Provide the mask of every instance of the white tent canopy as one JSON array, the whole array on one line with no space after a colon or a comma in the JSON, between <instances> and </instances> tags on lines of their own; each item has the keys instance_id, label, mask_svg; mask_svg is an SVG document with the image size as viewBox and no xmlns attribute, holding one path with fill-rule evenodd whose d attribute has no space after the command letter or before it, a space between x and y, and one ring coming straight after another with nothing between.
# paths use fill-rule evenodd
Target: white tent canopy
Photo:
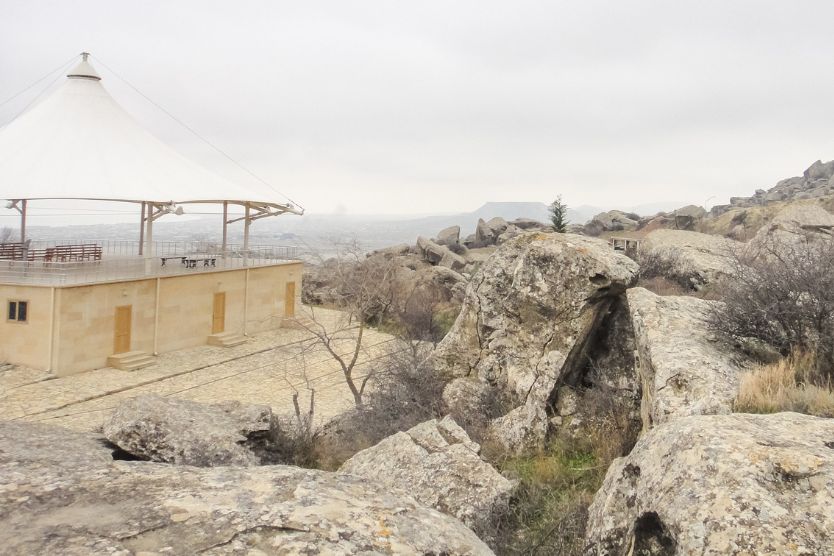
<instances>
[{"instance_id":1,"label":"white tent canopy","mask_svg":"<svg viewBox=\"0 0 834 556\"><path fill-rule=\"evenodd\" d=\"M54 93L0 130L0 199L14 200L55 199L80 199L137 202L160 205L190 203L230 203L256 207L264 216L289 212L300 214L304 211L287 202L277 202L275 193L242 186L216 175L184 157L149 133L121 108L103 87L99 76L88 62L86 53L82 61L68 74L67 79Z\"/></svg>"}]
</instances>

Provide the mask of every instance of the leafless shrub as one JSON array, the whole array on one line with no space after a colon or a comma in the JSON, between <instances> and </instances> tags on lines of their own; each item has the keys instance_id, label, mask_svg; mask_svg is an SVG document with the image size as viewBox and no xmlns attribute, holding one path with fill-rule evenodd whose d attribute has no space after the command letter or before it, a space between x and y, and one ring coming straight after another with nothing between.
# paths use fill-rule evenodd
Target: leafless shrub
<instances>
[{"instance_id":1,"label":"leafless shrub","mask_svg":"<svg viewBox=\"0 0 834 556\"><path fill-rule=\"evenodd\" d=\"M459 311L459 305L450 303L451 299L446 295L446 291L436 287L428 287L424 285L418 285L391 307L385 325L385 330L408 342L424 341L436 344L443 338L451 327Z\"/></svg>"},{"instance_id":2,"label":"leafless shrub","mask_svg":"<svg viewBox=\"0 0 834 556\"><path fill-rule=\"evenodd\" d=\"M386 356L376 360L370 373L374 376L373 388L366 393L365 403L328 424L317 438L317 459L322 469L336 469L346 460L357 452L374 445L383 439L397 432L404 431L424 421L443 416L442 391L447 380L434 370L428 357L432 346L421 342L398 342Z\"/></svg>"},{"instance_id":3,"label":"leafless shrub","mask_svg":"<svg viewBox=\"0 0 834 556\"><path fill-rule=\"evenodd\" d=\"M740 341L750 338L763 342L787 356L794 351L803 351L815 354L817 363L829 379L834 377L831 371L834 367L834 272L834 240L796 237L795 241L773 240L752 246L733 257L733 274L720 288L723 304L717 305L710 320L715 331Z\"/></svg>"},{"instance_id":4,"label":"leafless shrub","mask_svg":"<svg viewBox=\"0 0 834 556\"><path fill-rule=\"evenodd\" d=\"M11 228L7 227L2 227L4 228L0 228L0 243L6 243L10 241L13 232Z\"/></svg>"},{"instance_id":5,"label":"leafless shrub","mask_svg":"<svg viewBox=\"0 0 834 556\"><path fill-rule=\"evenodd\" d=\"M640 267L639 280L644 281L660 278L676 284L685 290L692 290L697 282L697 274L688 262L675 250L671 248L649 248L636 251L633 257Z\"/></svg>"},{"instance_id":6,"label":"leafless shrub","mask_svg":"<svg viewBox=\"0 0 834 556\"><path fill-rule=\"evenodd\" d=\"M582 234L590 236L597 237L602 234L605 230L604 225L600 222L596 220L592 220L583 225Z\"/></svg>"}]
</instances>

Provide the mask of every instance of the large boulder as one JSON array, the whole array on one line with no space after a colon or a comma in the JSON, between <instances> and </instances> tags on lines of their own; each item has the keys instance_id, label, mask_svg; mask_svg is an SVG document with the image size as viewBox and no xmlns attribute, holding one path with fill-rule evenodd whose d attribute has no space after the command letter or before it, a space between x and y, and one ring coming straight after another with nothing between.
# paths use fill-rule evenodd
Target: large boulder
<instances>
[{"instance_id":1,"label":"large boulder","mask_svg":"<svg viewBox=\"0 0 834 556\"><path fill-rule=\"evenodd\" d=\"M695 227L696 223L706 216L706 211L703 207L696 205L687 205L687 206L674 210L674 220L676 228L682 230L691 230Z\"/></svg>"},{"instance_id":2,"label":"large boulder","mask_svg":"<svg viewBox=\"0 0 834 556\"><path fill-rule=\"evenodd\" d=\"M439 244L421 236L417 240L417 246L425 260L433 265L437 265L449 268L456 271L462 270L466 265L465 259L451 251L448 247Z\"/></svg>"},{"instance_id":3,"label":"large boulder","mask_svg":"<svg viewBox=\"0 0 834 556\"><path fill-rule=\"evenodd\" d=\"M741 375L746 369L746 359L730 345L709 331L708 321L714 302L683 296L659 296L643 288L634 288L627 291L627 302L631 315L642 386L642 419L644 428L688 415L730 413L737 393Z\"/></svg>"},{"instance_id":4,"label":"large boulder","mask_svg":"<svg viewBox=\"0 0 834 556\"><path fill-rule=\"evenodd\" d=\"M479 457L480 448L453 419L447 417L441 420L431 420L420 424L404 432L398 432L372 447L357 453L342 465L338 472L364 477L374 482L409 494L422 503L454 516L472 528L483 538L488 538L496 520L506 512L515 484L498 473L494 468Z\"/></svg>"},{"instance_id":5,"label":"large boulder","mask_svg":"<svg viewBox=\"0 0 834 556\"><path fill-rule=\"evenodd\" d=\"M647 234L641 246L641 250L645 250L664 261L666 265L670 265L678 276L688 281L694 289L700 289L707 285L714 284L722 278L733 274L735 257L744 244L725 237L683 230L657 229Z\"/></svg>"},{"instance_id":6,"label":"large boulder","mask_svg":"<svg viewBox=\"0 0 834 556\"><path fill-rule=\"evenodd\" d=\"M438 233L435 242L440 245L448 246L460 244L460 226L455 225L445 228Z\"/></svg>"},{"instance_id":7,"label":"large boulder","mask_svg":"<svg viewBox=\"0 0 834 556\"><path fill-rule=\"evenodd\" d=\"M632 213L627 213L617 210L612 210L595 215L592 220L586 223L586 227L594 227L598 228L599 232L616 231L626 231L635 230L638 226L640 218L639 215Z\"/></svg>"},{"instance_id":8,"label":"large boulder","mask_svg":"<svg viewBox=\"0 0 834 556\"><path fill-rule=\"evenodd\" d=\"M654 554L658 555L691 554L713 555L788 554L825 556L834 554L834 505L834 420L789 413L769 415L739 414L680 418L658 427L642 437L628 456L617 460L610 467L589 511L586 538L586 555Z\"/></svg>"},{"instance_id":9,"label":"large boulder","mask_svg":"<svg viewBox=\"0 0 834 556\"><path fill-rule=\"evenodd\" d=\"M542 231L549 230L553 227L549 224L548 224L529 218L518 218L508 223L511 225L525 231Z\"/></svg>"},{"instance_id":10,"label":"large boulder","mask_svg":"<svg viewBox=\"0 0 834 556\"><path fill-rule=\"evenodd\" d=\"M803 174L804 178L809 181L820 180L824 180L826 181L834 175L834 161L831 161L824 163L820 160L816 160Z\"/></svg>"},{"instance_id":11,"label":"large boulder","mask_svg":"<svg viewBox=\"0 0 834 556\"><path fill-rule=\"evenodd\" d=\"M821 240L831 240L834 235L834 215L830 213L817 204L803 202L790 204L780 211L776 215L770 223L760 229L749 243L748 251L754 254L759 251L767 251L781 247L795 245L802 242Z\"/></svg>"},{"instance_id":12,"label":"large boulder","mask_svg":"<svg viewBox=\"0 0 834 556\"><path fill-rule=\"evenodd\" d=\"M246 405L233 401L216 404L207 404L155 395L143 395L121 402L104 425L103 434L111 442L138 459L167 463L205 467L223 465L255 465L261 462L260 454L277 426L270 407L265 405Z\"/></svg>"},{"instance_id":13,"label":"large boulder","mask_svg":"<svg viewBox=\"0 0 834 556\"><path fill-rule=\"evenodd\" d=\"M638 268L634 261L614 251L603 241L570 234L549 234L530 232L509 241L499 248L482 266L470 282L461 312L452 328L435 352L435 363L441 371L457 377L475 377L511 394L517 399L517 407L525 406L529 400L536 407L543 408L550 400L556 386L563 382L576 383L585 364L589 337L607 313L614 299L635 282ZM532 423L537 419L526 419L541 413L535 408L524 411L524 418Z\"/></svg>"},{"instance_id":14,"label":"large boulder","mask_svg":"<svg viewBox=\"0 0 834 556\"><path fill-rule=\"evenodd\" d=\"M510 231L520 231L521 227L511 226L506 220L500 217L495 217L487 221L483 219L478 220L474 236L467 237L464 243L471 248L479 248L498 244L501 235L508 231L508 227L513 229Z\"/></svg>"},{"instance_id":15,"label":"large boulder","mask_svg":"<svg viewBox=\"0 0 834 556\"><path fill-rule=\"evenodd\" d=\"M456 519L421 504L407 495L356 477L285 466L197 468L140 461L116 461L100 440L88 435L37 424L0 422L0 539L3 554L216 554L440 554L485 555L493 553L472 531Z\"/></svg>"}]
</instances>

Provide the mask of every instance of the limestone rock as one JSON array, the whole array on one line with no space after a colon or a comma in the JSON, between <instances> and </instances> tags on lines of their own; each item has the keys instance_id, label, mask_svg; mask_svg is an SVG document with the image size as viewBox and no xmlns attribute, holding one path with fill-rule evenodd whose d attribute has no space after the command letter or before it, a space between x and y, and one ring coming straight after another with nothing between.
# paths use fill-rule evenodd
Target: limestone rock
<instances>
[{"instance_id":1,"label":"limestone rock","mask_svg":"<svg viewBox=\"0 0 834 556\"><path fill-rule=\"evenodd\" d=\"M451 287L453 287L458 284L464 284L468 281L462 274L444 266L436 266L432 268L432 272L436 275L438 280L447 284Z\"/></svg>"},{"instance_id":2,"label":"limestone rock","mask_svg":"<svg viewBox=\"0 0 834 556\"><path fill-rule=\"evenodd\" d=\"M96 438L60 428L26 423L0 422L0 538L3 554L216 554L431 554L489 555L493 552L457 519L422 505L410 497L355 477L285 466L197 468L140 461L113 461L109 450Z\"/></svg>"},{"instance_id":3,"label":"limestone rock","mask_svg":"<svg viewBox=\"0 0 834 556\"><path fill-rule=\"evenodd\" d=\"M806 180L815 180L820 179L827 180L834 175L834 161L824 163L820 160L816 160L808 169L806 169L803 175Z\"/></svg>"},{"instance_id":4,"label":"limestone rock","mask_svg":"<svg viewBox=\"0 0 834 556\"><path fill-rule=\"evenodd\" d=\"M504 230L504 231L500 233L495 241L496 245L500 245L513 238L524 233L524 230L512 224L508 224Z\"/></svg>"},{"instance_id":5,"label":"limestone rock","mask_svg":"<svg viewBox=\"0 0 834 556\"><path fill-rule=\"evenodd\" d=\"M640 219L639 215L631 213L627 213L617 210L612 210L595 215L592 219L586 226L597 226L600 228L599 233L606 231L614 231L633 230L637 228Z\"/></svg>"},{"instance_id":6,"label":"limestone rock","mask_svg":"<svg viewBox=\"0 0 834 556\"><path fill-rule=\"evenodd\" d=\"M696 205L688 205L674 211L675 227L680 230L692 230L697 222L706 216L706 211L703 207Z\"/></svg>"},{"instance_id":7,"label":"limestone rock","mask_svg":"<svg viewBox=\"0 0 834 556\"><path fill-rule=\"evenodd\" d=\"M549 234L530 232L513 239L500 247L480 268L470 281L462 310L452 328L435 352L435 364L441 371L457 377L475 377L516 397L520 407L530 398L538 406L544 407L558 382L578 380L578 371L584 364L588 338L607 312L613 300L635 281L638 267L632 260L611 250L605 242L571 234Z\"/></svg>"},{"instance_id":8,"label":"limestone rock","mask_svg":"<svg viewBox=\"0 0 834 556\"><path fill-rule=\"evenodd\" d=\"M438 232L435 242L441 245L447 246L460 244L460 226L450 226Z\"/></svg>"},{"instance_id":9,"label":"limestone rock","mask_svg":"<svg viewBox=\"0 0 834 556\"><path fill-rule=\"evenodd\" d=\"M264 405L246 405L233 401L216 404L207 404L155 395L143 395L120 403L104 426L103 433L108 440L126 452L138 458L152 461L203 467L223 465L255 465L259 463L258 450L263 441L269 437L274 425L271 407Z\"/></svg>"},{"instance_id":10,"label":"limestone rock","mask_svg":"<svg viewBox=\"0 0 834 556\"><path fill-rule=\"evenodd\" d=\"M370 253L369 256L378 255L387 255L400 256L407 255L411 250L413 246L403 243L379 249L378 249Z\"/></svg>"},{"instance_id":11,"label":"limestone rock","mask_svg":"<svg viewBox=\"0 0 834 556\"><path fill-rule=\"evenodd\" d=\"M678 270L681 275L687 276L693 287L698 289L709 284L713 284L722 278L731 275L734 269L733 256L742 249L742 244L729 238L690 231L665 229L658 229L647 234L641 249L649 250L658 257L668 257L670 262L683 267Z\"/></svg>"},{"instance_id":12,"label":"limestone rock","mask_svg":"<svg viewBox=\"0 0 834 556\"><path fill-rule=\"evenodd\" d=\"M496 217L486 221L479 218L474 237L468 237L464 242L469 248L479 248L497 244L500 237L510 226L506 220L500 217ZM520 228L513 226L514 230Z\"/></svg>"},{"instance_id":13,"label":"limestone rock","mask_svg":"<svg viewBox=\"0 0 834 556\"><path fill-rule=\"evenodd\" d=\"M451 269L455 271L461 271L466 267L467 263L465 259L459 255L447 249L446 250L437 265L443 267Z\"/></svg>"},{"instance_id":14,"label":"limestone rock","mask_svg":"<svg viewBox=\"0 0 834 556\"><path fill-rule=\"evenodd\" d=\"M512 453L524 453L534 451L545 444L549 428L549 421L545 405L532 399L528 399L524 404L512 410L505 415L492 420L487 433L491 439L501 445L505 451Z\"/></svg>"},{"instance_id":15,"label":"limestone rock","mask_svg":"<svg viewBox=\"0 0 834 556\"><path fill-rule=\"evenodd\" d=\"M493 521L507 510L509 499L515 487L514 483L505 478L479 457L480 446L469 438L465 431L450 417L439 420L430 420L403 432L396 433L374 446L356 454L341 466L339 472L363 477L381 485L407 493L420 502L454 516L472 528L484 538L488 538Z\"/></svg>"},{"instance_id":16,"label":"limestone rock","mask_svg":"<svg viewBox=\"0 0 834 556\"><path fill-rule=\"evenodd\" d=\"M644 428L687 415L730 413L740 379L747 363L742 355L710 333L707 326L708 313L713 302L685 296L659 296L643 288L634 288L627 291L627 300L632 319L643 391L642 412Z\"/></svg>"},{"instance_id":17,"label":"limestone rock","mask_svg":"<svg viewBox=\"0 0 834 556\"><path fill-rule=\"evenodd\" d=\"M834 195L834 161L824 162L817 160L802 175L781 180L775 186L768 190L758 189L754 195L748 198L738 197L732 197L730 205L719 205L713 206L709 213L713 216L718 216L735 208L744 207L754 207L776 202L790 202L802 199L814 199Z\"/></svg>"},{"instance_id":18,"label":"limestone rock","mask_svg":"<svg viewBox=\"0 0 834 556\"><path fill-rule=\"evenodd\" d=\"M454 416L464 417L483 413L483 409L489 402L489 398L494 394L492 389L487 383L476 378L455 378L446 385L442 394L443 402Z\"/></svg>"},{"instance_id":19,"label":"limestone rock","mask_svg":"<svg viewBox=\"0 0 834 556\"><path fill-rule=\"evenodd\" d=\"M466 262L464 258L454 253L446 247L420 236L417 240L417 245L425 260L434 265L440 265L457 271L461 270L466 266Z\"/></svg>"},{"instance_id":20,"label":"limestone rock","mask_svg":"<svg viewBox=\"0 0 834 556\"><path fill-rule=\"evenodd\" d=\"M586 555L665 554L739 555L746 554L788 554L827 556L834 554L834 505L834 420L789 413L768 415L737 414L680 418L658 427L642 437L629 455L612 463L589 511L586 539Z\"/></svg>"},{"instance_id":21,"label":"limestone rock","mask_svg":"<svg viewBox=\"0 0 834 556\"><path fill-rule=\"evenodd\" d=\"M542 231L550 229L552 227L550 225L533 219L525 218L518 218L508 223L525 231L529 231L533 230L538 231Z\"/></svg>"},{"instance_id":22,"label":"limestone rock","mask_svg":"<svg viewBox=\"0 0 834 556\"><path fill-rule=\"evenodd\" d=\"M805 241L814 241L818 239L830 240L834 235L834 216L816 203L791 203L780 211L769 224L760 228L749 244L749 249L753 251L772 247L776 247L780 244L790 245Z\"/></svg>"}]
</instances>

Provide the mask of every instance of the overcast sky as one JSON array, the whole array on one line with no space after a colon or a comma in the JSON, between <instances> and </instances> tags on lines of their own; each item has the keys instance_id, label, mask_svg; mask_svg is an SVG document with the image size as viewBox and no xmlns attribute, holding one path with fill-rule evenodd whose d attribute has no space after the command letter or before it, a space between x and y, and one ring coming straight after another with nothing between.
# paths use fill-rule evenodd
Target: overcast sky
<instances>
[{"instance_id":1,"label":"overcast sky","mask_svg":"<svg viewBox=\"0 0 834 556\"><path fill-rule=\"evenodd\" d=\"M0 102L85 49L172 113L313 212L416 213L468 211L487 201L545 201L560 193L570 205L626 206L659 201L677 201L713 205L800 173L816 159L834 159L834 31L834 3L794 1L483 1L163 1L157 2L0 0ZM186 154L231 178L241 174L98 65L107 89L142 122ZM0 123L7 123L47 82L0 109Z\"/></svg>"}]
</instances>

